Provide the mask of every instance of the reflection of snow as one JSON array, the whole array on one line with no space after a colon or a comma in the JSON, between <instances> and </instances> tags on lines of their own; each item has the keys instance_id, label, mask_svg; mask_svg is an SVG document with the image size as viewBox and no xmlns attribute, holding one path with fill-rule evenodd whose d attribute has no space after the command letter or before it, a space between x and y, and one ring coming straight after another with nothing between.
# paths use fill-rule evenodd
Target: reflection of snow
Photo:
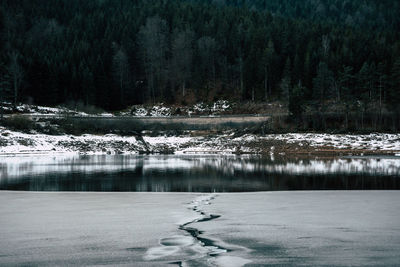
<instances>
[{"instance_id":1,"label":"reflection of snow","mask_svg":"<svg viewBox=\"0 0 400 267\"><path fill-rule=\"evenodd\" d=\"M392 158L359 158L320 160L316 159L304 161L300 160L287 162L266 160L256 157L245 157L227 156L223 157L209 156L174 156L170 155L160 156L109 155L93 155L89 156L69 155L54 155L52 156L38 156L32 157L26 156L2 157L0 163L0 180L3 178L13 178L28 175L40 175L48 173L71 173L80 172L84 173L111 172L134 170L139 167L144 174L154 171L205 169L214 169L218 172L225 175L232 175L238 172L248 173L249 174L262 172L271 173L278 173L298 175L329 174L359 174L382 175L400 175L400 159Z\"/></svg>"},{"instance_id":2,"label":"reflection of snow","mask_svg":"<svg viewBox=\"0 0 400 267\"><path fill-rule=\"evenodd\" d=\"M290 174L296 175L329 174L334 174L338 173L345 174L365 174L388 175L400 175L400 159L392 158L367 158L337 159L323 160L313 159L305 161L301 160L284 162L272 159L267 161L260 161L252 159L245 160L235 157L227 158L215 158L212 160L205 159L197 161L198 165L213 167L226 174L233 174L238 171L243 172L260 172Z\"/></svg>"}]
</instances>

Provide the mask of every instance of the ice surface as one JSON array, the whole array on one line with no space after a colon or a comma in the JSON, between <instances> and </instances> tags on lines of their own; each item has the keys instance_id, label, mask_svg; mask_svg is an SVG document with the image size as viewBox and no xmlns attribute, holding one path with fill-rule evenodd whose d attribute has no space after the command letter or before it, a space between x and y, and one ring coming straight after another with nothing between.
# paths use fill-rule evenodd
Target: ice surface
<instances>
[{"instance_id":1,"label":"ice surface","mask_svg":"<svg viewBox=\"0 0 400 267\"><path fill-rule=\"evenodd\" d=\"M164 265L171 261L181 260L191 255L183 255L178 251L170 249L171 257L148 262L143 258L148 247L156 247L159 242L160 237L167 235L180 235L181 231L177 227L175 222L191 216L191 212L181 207L196 196L189 194L160 194L120 193L116 194L108 193L30 193L1 191L0 196L0 266L19 265L47 266L63 265L124 265L157 266Z\"/></svg>"},{"instance_id":2,"label":"ice surface","mask_svg":"<svg viewBox=\"0 0 400 267\"><path fill-rule=\"evenodd\" d=\"M219 194L212 205L205 207L206 211L215 214L221 214L221 220L200 223L193 225L205 232L207 236L219 239L223 245L229 249L231 245L239 245L248 248L250 252L233 247L228 256L237 256L253 260L252 264L266 264L286 266L396 266L400 261L400 194L396 191L315 191L311 192L280 192L225 194Z\"/></svg>"},{"instance_id":3,"label":"ice surface","mask_svg":"<svg viewBox=\"0 0 400 267\"><path fill-rule=\"evenodd\" d=\"M400 194L396 191L333 191L241 193L204 195L180 193L41 193L1 191L0 196L0 265L109 265L164 266L170 263L179 263L183 266L242 266L248 263L256 265L310 266L396 266L400 261ZM213 256L207 255L207 250L190 235L179 229L177 223L195 219L193 210L187 208L192 207L196 206L204 212L221 215L216 220L193 222L190 226L198 229L200 237L214 240L217 246L223 246L227 251Z\"/></svg>"},{"instance_id":4,"label":"ice surface","mask_svg":"<svg viewBox=\"0 0 400 267\"><path fill-rule=\"evenodd\" d=\"M231 256L219 256L214 259L211 259L210 262L215 265L217 266L224 267L240 267L245 265L246 264L251 263L251 261L239 257Z\"/></svg>"}]
</instances>

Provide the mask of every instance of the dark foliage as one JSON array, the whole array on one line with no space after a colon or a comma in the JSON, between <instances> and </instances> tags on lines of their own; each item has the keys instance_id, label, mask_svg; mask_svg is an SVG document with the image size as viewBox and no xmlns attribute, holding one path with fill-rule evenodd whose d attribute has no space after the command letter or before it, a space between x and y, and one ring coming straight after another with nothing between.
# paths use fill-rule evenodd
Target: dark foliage
<instances>
[{"instance_id":1,"label":"dark foliage","mask_svg":"<svg viewBox=\"0 0 400 267\"><path fill-rule=\"evenodd\" d=\"M54 105L73 101L109 109L121 109L127 105L159 101L171 103L176 102L210 101L220 98L253 102L280 100L288 102L290 110L298 120L308 108L323 113L330 112L329 107L335 106L340 112L361 114L361 126L366 113L384 114L389 111L399 113L400 41L399 1L331 0L324 1L306 0L187 0L1 0L0 5L0 63L2 99L7 99L11 102L30 101L39 104Z\"/></svg>"}]
</instances>

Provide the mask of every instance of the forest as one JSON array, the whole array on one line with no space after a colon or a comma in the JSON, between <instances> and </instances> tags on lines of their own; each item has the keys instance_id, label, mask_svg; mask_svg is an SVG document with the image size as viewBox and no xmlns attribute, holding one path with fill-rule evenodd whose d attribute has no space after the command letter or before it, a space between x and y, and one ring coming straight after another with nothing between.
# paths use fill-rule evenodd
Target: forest
<instances>
[{"instance_id":1,"label":"forest","mask_svg":"<svg viewBox=\"0 0 400 267\"><path fill-rule=\"evenodd\" d=\"M296 117L305 112L350 112L400 115L400 3L395 0L370 1L360 0L141 0L1 0L0 5L0 101L33 103L52 106L70 102L79 102L109 110L116 110L135 104L163 102L185 104L222 99L240 102L263 102L280 101L287 104L291 113Z\"/></svg>"}]
</instances>

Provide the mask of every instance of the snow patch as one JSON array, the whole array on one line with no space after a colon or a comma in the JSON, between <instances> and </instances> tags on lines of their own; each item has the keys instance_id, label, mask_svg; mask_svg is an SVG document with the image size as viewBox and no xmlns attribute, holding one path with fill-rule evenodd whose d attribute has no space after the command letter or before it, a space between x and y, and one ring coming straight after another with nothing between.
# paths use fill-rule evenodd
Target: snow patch
<instances>
[{"instance_id":1,"label":"snow patch","mask_svg":"<svg viewBox=\"0 0 400 267\"><path fill-rule=\"evenodd\" d=\"M240 257L230 256L219 256L215 258L213 258L209 261L214 265L221 267L240 267L252 262L251 260L244 259Z\"/></svg>"},{"instance_id":2,"label":"snow patch","mask_svg":"<svg viewBox=\"0 0 400 267\"><path fill-rule=\"evenodd\" d=\"M358 149L381 150L387 150L391 151L400 150L400 134L374 133L363 135L334 134L297 133L289 133L287 134L272 134L263 136L263 139L268 140L277 140L284 141L288 143L308 143L312 147L318 147L327 146L340 149Z\"/></svg>"}]
</instances>

